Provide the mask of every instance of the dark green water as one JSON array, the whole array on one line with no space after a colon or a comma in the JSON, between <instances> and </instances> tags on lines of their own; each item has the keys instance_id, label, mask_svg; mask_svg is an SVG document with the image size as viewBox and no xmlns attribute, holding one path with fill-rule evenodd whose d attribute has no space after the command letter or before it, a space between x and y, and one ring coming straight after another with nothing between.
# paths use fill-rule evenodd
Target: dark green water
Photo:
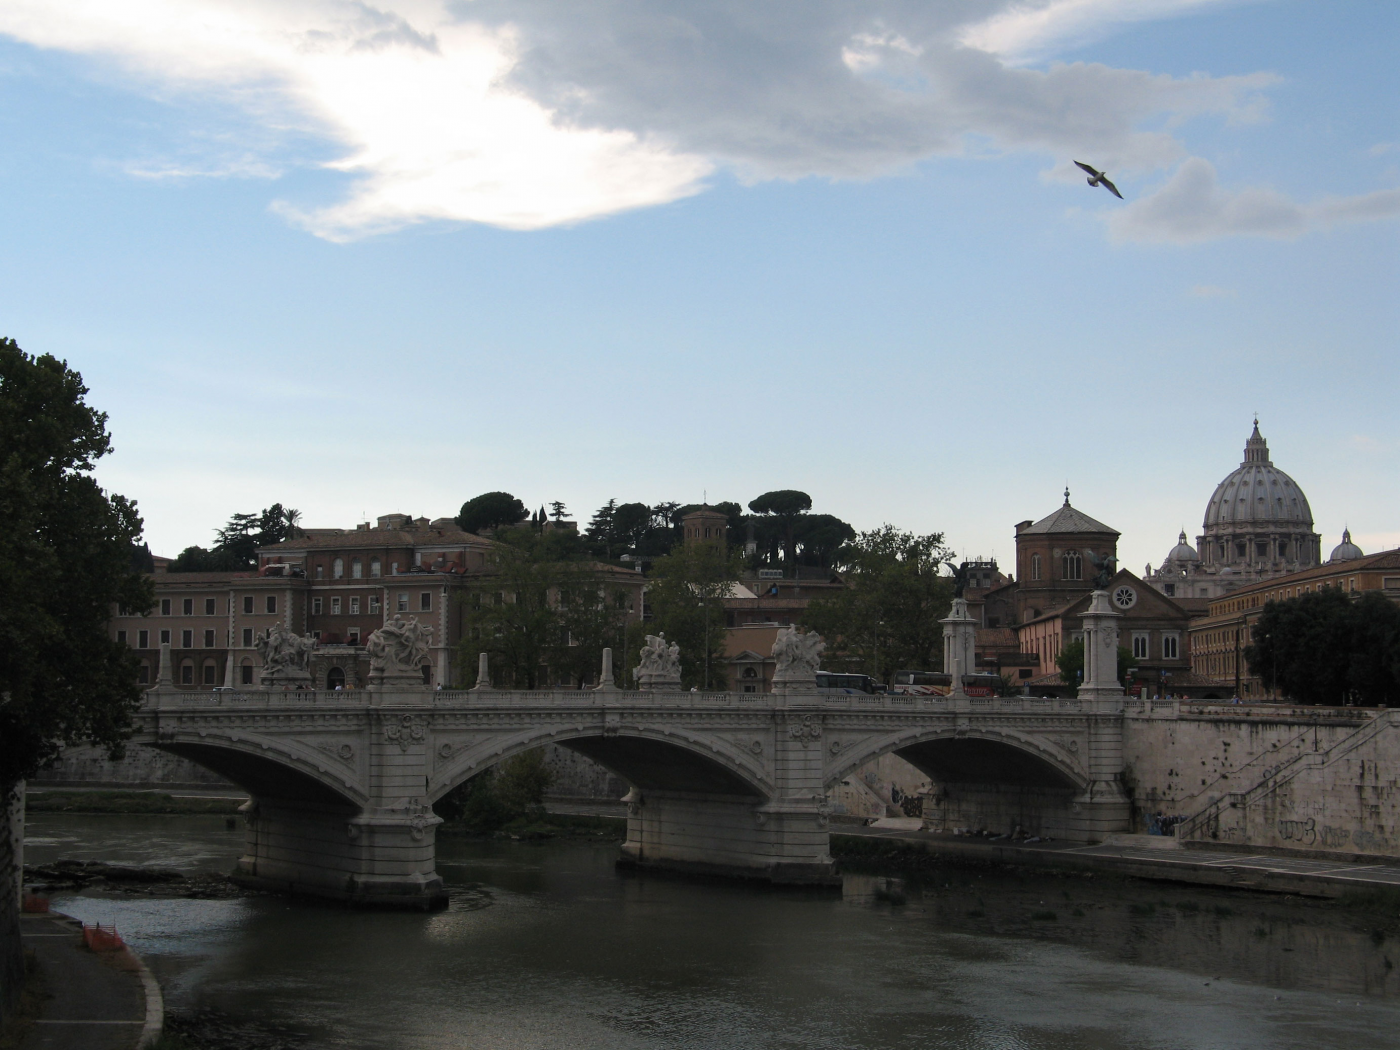
<instances>
[{"instance_id":1,"label":"dark green water","mask_svg":"<svg viewBox=\"0 0 1400 1050\"><path fill-rule=\"evenodd\" d=\"M840 898L773 892L743 886L618 875L614 847L586 843L504 844L449 840L440 844L439 869L454 889L450 909L433 915L364 912L266 897L225 901L59 897L55 907L90 921L114 922L156 972L175 1011L211 1010L292 1032L304 1047L424 1050L455 1048L934 1048L1002 1050L1080 1048L1386 1048L1400 1047L1400 942L1365 915L1318 904L1128 881L1017 877L962 871L905 892L907 904L890 904L881 879L850 877ZM37 864L65 857L228 871L242 841L219 817L149 817L34 814L28 827L27 860Z\"/></svg>"}]
</instances>

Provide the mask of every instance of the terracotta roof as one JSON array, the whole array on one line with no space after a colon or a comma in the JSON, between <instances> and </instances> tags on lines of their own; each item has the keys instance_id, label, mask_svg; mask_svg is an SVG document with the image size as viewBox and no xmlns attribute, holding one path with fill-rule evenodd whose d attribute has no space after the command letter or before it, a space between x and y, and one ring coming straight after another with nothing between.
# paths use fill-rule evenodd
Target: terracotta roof
<instances>
[{"instance_id":1,"label":"terracotta roof","mask_svg":"<svg viewBox=\"0 0 1400 1050\"><path fill-rule=\"evenodd\" d=\"M1055 533L1095 533L1120 535L1116 530L1072 507L1066 498L1065 504L1054 512L1024 529L1020 535Z\"/></svg>"},{"instance_id":2,"label":"terracotta roof","mask_svg":"<svg viewBox=\"0 0 1400 1050\"><path fill-rule=\"evenodd\" d=\"M326 530L316 530L303 536L259 549L259 554L283 554L305 550L335 548L429 547L457 545L481 547L495 546L495 541L454 528L446 529L393 530L388 529L346 530L331 533Z\"/></svg>"},{"instance_id":3,"label":"terracotta roof","mask_svg":"<svg viewBox=\"0 0 1400 1050\"><path fill-rule=\"evenodd\" d=\"M203 584L216 583L226 583L238 579L255 579L259 576L253 569L244 571L196 572L160 572L146 575L159 585L165 583Z\"/></svg>"},{"instance_id":4,"label":"terracotta roof","mask_svg":"<svg viewBox=\"0 0 1400 1050\"><path fill-rule=\"evenodd\" d=\"M1281 587L1290 587L1313 580L1352 575L1362 572L1392 569L1400 569L1400 547L1340 563L1325 564L1286 575L1272 578L1242 587L1210 600L1212 604L1246 595L1272 590Z\"/></svg>"}]
</instances>

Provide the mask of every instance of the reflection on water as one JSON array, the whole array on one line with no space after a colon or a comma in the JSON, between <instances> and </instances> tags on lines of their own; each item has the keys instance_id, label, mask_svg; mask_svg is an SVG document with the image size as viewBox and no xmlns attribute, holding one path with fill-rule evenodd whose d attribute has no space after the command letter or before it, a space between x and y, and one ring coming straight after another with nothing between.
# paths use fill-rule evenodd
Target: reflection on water
<instances>
[{"instance_id":1,"label":"reflection on water","mask_svg":"<svg viewBox=\"0 0 1400 1050\"><path fill-rule=\"evenodd\" d=\"M1398 944L1376 939L1361 918L1335 908L1273 898L1105 879L1018 877L960 870L918 888L852 875L842 898L615 873L615 848L590 844L504 844L448 841L440 845L440 871L453 887L451 908L432 915L365 912L267 897L230 901L63 898L62 909L90 920L115 921L160 976L175 1010L210 1008L299 1031L308 1046L415 1050L473 1047L805 1047L1092 1048L1222 1047L1394 1048L1400 1020L1400 987L1388 962ZM242 842L216 818L34 815L29 853L35 863L66 856L228 869Z\"/></svg>"}]
</instances>

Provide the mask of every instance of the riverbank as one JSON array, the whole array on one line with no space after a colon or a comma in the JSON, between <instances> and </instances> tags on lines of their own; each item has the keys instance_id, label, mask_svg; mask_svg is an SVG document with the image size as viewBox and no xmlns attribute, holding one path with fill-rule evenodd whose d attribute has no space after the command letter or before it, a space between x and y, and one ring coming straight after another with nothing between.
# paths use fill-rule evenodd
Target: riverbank
<instances>
[{"instance_id":1,"label":"riverbank","mask_svg":"<svg viewBox=\"0 0 1400 1050\"><path fill-rule=\"evenodd\" d=\"M236 814L240 806L247 802L248 796L229 793L179 794L153 790L30 790L26 796L26 811L38 813L60 812L69 813L176 815L183 814Z\"/></svg>"},{"instance_id":2,"label":"riverbank","mask_svg":"<svg viewBox=\"0 0 1400 1050\"><path fill-rule=\"evenodd\" d=\"M1149 836L1115 836L1109 842L1093 845L1054 842L1029 844L852 825L832 832L832 854L847 871L859 866L913 874L951 862L1051 871L1111 874L1135 878L1332 899L1366 896L1400 906L1400 866L1377 863L1366 864L1218 849L1180 849L1174 840L1160 838L1148 843Z\"/></svg>"},{"instance_id":3,"label":"riverbank","mask_svg":"<svg viewBox=\"0 0 1400 1050\"><path fill-rule=\"evenodd\" d=\"M64 914L24 914L21 919L21 933L27 953L32 951L43 1001L22 1032L16 1032L18 1050L133 1050L151 1045L160 1035L165 1010L160 986L138 956L119 941L99 947L88 946L81 923Z\"/></svg>"}]
</instances>

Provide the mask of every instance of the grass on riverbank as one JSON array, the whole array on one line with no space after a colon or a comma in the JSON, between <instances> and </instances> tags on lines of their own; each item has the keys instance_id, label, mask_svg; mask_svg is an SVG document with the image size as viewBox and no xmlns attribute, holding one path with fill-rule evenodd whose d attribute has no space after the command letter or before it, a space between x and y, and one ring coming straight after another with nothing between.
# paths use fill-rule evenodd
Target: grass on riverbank
<instances>
[{"instance_id":1,"label":"grass on riverbank","mask_svg":"<svg viewBox=\"0 0 1400 1050\"><path fill-rule=\"evenodd\" d=\"M53 812L107 814L234 814L246 800L241 798L203 798L181 797L155 792L113 790L109 791L29 791L25 800L26 809L31 812Z\"/></svg>"}]
</instances>

